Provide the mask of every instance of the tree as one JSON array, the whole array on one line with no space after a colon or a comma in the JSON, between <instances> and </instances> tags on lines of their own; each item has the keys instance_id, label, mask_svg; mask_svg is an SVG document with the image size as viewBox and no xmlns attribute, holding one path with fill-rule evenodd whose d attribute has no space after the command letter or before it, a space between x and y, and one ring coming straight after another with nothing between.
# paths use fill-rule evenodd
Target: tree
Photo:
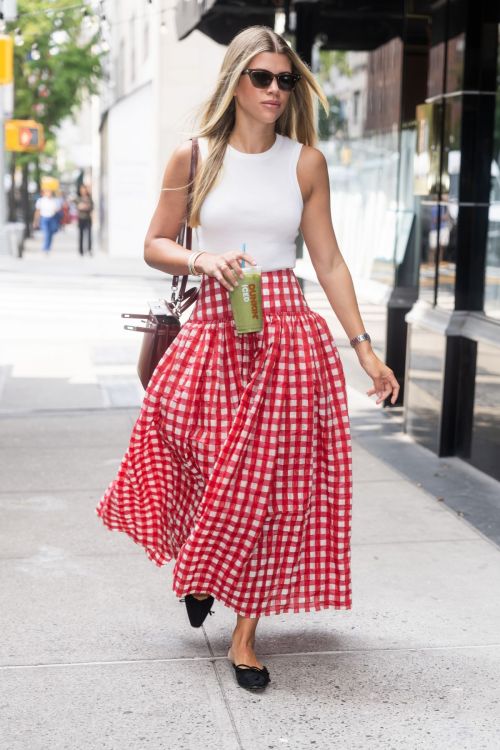
<instances>
[{"instance_id":1,"label":"tree","mask_svg":"<svg viewBox=\"0 0 500 750\"><path fill-rule=\"evenodd\" d=\"M32 118L43 124L48 145L47 151L56 153L57 147L55 136L57 128L64 119L76 111L86 97L98 92L99 82L104 74L102 62L100 19L86 3L77 6L73 0L18 0L18 19L8 24L8 31L15 34L14 71L14 118L25 119ZM11 173L14 174L17 166L21 167L23 174L22 203L26 228L30 226L28 191L28 175L32 163L38 182L40 177L38 155L12 153Z\"/></svg>"}]
</instances>

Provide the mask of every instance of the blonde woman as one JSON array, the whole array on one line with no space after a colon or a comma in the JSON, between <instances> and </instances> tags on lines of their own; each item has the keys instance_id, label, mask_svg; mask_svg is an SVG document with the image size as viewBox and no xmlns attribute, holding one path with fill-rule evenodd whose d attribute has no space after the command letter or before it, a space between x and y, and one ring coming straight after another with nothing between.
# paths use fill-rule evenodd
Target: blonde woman
<instances>
[{"instance_id":1,"label":"blonde woman","mask_svg":"<svg viewBox=\"0 0 500 750\"><path fill-rule=\"evenodd\" d=\"M337 348L324 318L309 308L294 273L296 234L301 230L320 283L373 385L367 394L395 402L400 388L392 372L374 353L360 315L350 274L337 244L331 221L329 180L325 158L317 148L313 111L314 95L326 109L326 98L310 71L284 39L268 27L254 26L239 33L228 47L214 92L204 107L197 136L201 155L195 180L190 225L198 230L199 251L191 254L174 241L186 210L192 142L187 140L174 151L166 167L161 193L144 243L147 264L168 274L188 274L190 258L202 280L194 310L154 372L120 470L96 510L108 528L126 531L159 566L173 559L173 592L184 599L192 626L201 626L216 599L238 615L228 654L240 686L253 689L266 687L271 675L255 654L255 630L262 615L351 607L350 546L351 512L351 446L344 375ZM241 277L241 261L262 265L264 327L260 332L236 335L229 294Z\"/></svg>"}]
</instances>

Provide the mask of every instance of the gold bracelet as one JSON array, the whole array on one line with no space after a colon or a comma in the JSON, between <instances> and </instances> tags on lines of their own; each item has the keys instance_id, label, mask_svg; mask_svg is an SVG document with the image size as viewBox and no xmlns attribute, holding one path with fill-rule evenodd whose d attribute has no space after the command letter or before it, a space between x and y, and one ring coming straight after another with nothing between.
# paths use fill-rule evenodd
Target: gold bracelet
<instances>
[{"instance_id":1,"label":"gold bracelet","mask_svg":"<svg viewBox=\"0 0 500 750\"><path fill-rule=\"evenodd\" d=\"M194 275L202 276L203 274L203 272L197 273L196 271L195 264L198 259L198 257L206 251L200 251L194 259L193 258L192 266L194 273Z\"/></svg>"},{"instance_id":2,"label":"gold bracelet","mask_svg":"<svg viewBox=\"0 0 500 750\"><path fill-rule=\"evenodd\" d=\"M194 263L196 262L197 257L205 251L191 251L188 260L188 273L191 275L200 276L203 274L196 272L194 267Z\"/></svg>"}]
</instances>

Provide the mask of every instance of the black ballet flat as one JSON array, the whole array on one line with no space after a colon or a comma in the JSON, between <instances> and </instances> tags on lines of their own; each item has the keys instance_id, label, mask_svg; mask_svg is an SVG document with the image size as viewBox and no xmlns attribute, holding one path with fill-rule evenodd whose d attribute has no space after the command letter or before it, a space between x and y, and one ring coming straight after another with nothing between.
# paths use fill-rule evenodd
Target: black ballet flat
<instances>
[{"instance_id":1,"label":"black ballet flat","mask_svg":"<svg viewBox=\"0 0 500 750\"><path fill-rule=\"evenodd\" d=\"M201 627L208 614L212 615L211 607L214 603L214 597L210 595L206 599L200 600L195 598L192 594L188 594L180 600L180 601L185 603L190 623L192 627L197 628Z\"/></svg>"},{"instance_id":2,"label":"black ballet flat","mask_svg":"<svg viewBox=\"0 0 500 750\"><path fill-rule=\"evenodd\" d=\"M235 671L237 681L239 686L253 690L265 688L270 681L271 681L269 673L266 667L260 668L243 664L238 665L232 664Z\"/></svg>"}]
</instances>

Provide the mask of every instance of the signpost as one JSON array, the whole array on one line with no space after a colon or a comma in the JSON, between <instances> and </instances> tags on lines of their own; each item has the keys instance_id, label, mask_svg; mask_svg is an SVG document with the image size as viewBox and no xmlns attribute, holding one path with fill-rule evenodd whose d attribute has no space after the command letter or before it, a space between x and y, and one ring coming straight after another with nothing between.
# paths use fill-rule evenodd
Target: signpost
<instances>
[{"instance_id":1,"label":"signpost","mask_svg":"<svg viewBox=\"0 0 500 750\"><path fill-rule=\"evenodd\" d=\"M35 152L43 150L45 144L43 126L33 120L5 120L5 116L11 117L13 106L9 106L8 101L12 97L14 78L14 44L12 36L5 32L5 22L15 20L17 16L17 0L0 0L0 253L9 252L9 246L6 221L5 170L5 151L28 152ZM6 108L11 110L6 113Z\"/></svg>"},{"instance_id":2,"label":"signpost","mask_svg":"<svg viewBox=\"0 0 500 750\"><path fill-rule=\"evenodd\" d=\"M6 34L0 34L0 132L1 136L0 147L0 252L8 252L6 230L5 226L6 218L5 179L5 160L4 137L4 99L5 87L13 82L13 42L12 37Z\"/></svg>"}]
</instances>

